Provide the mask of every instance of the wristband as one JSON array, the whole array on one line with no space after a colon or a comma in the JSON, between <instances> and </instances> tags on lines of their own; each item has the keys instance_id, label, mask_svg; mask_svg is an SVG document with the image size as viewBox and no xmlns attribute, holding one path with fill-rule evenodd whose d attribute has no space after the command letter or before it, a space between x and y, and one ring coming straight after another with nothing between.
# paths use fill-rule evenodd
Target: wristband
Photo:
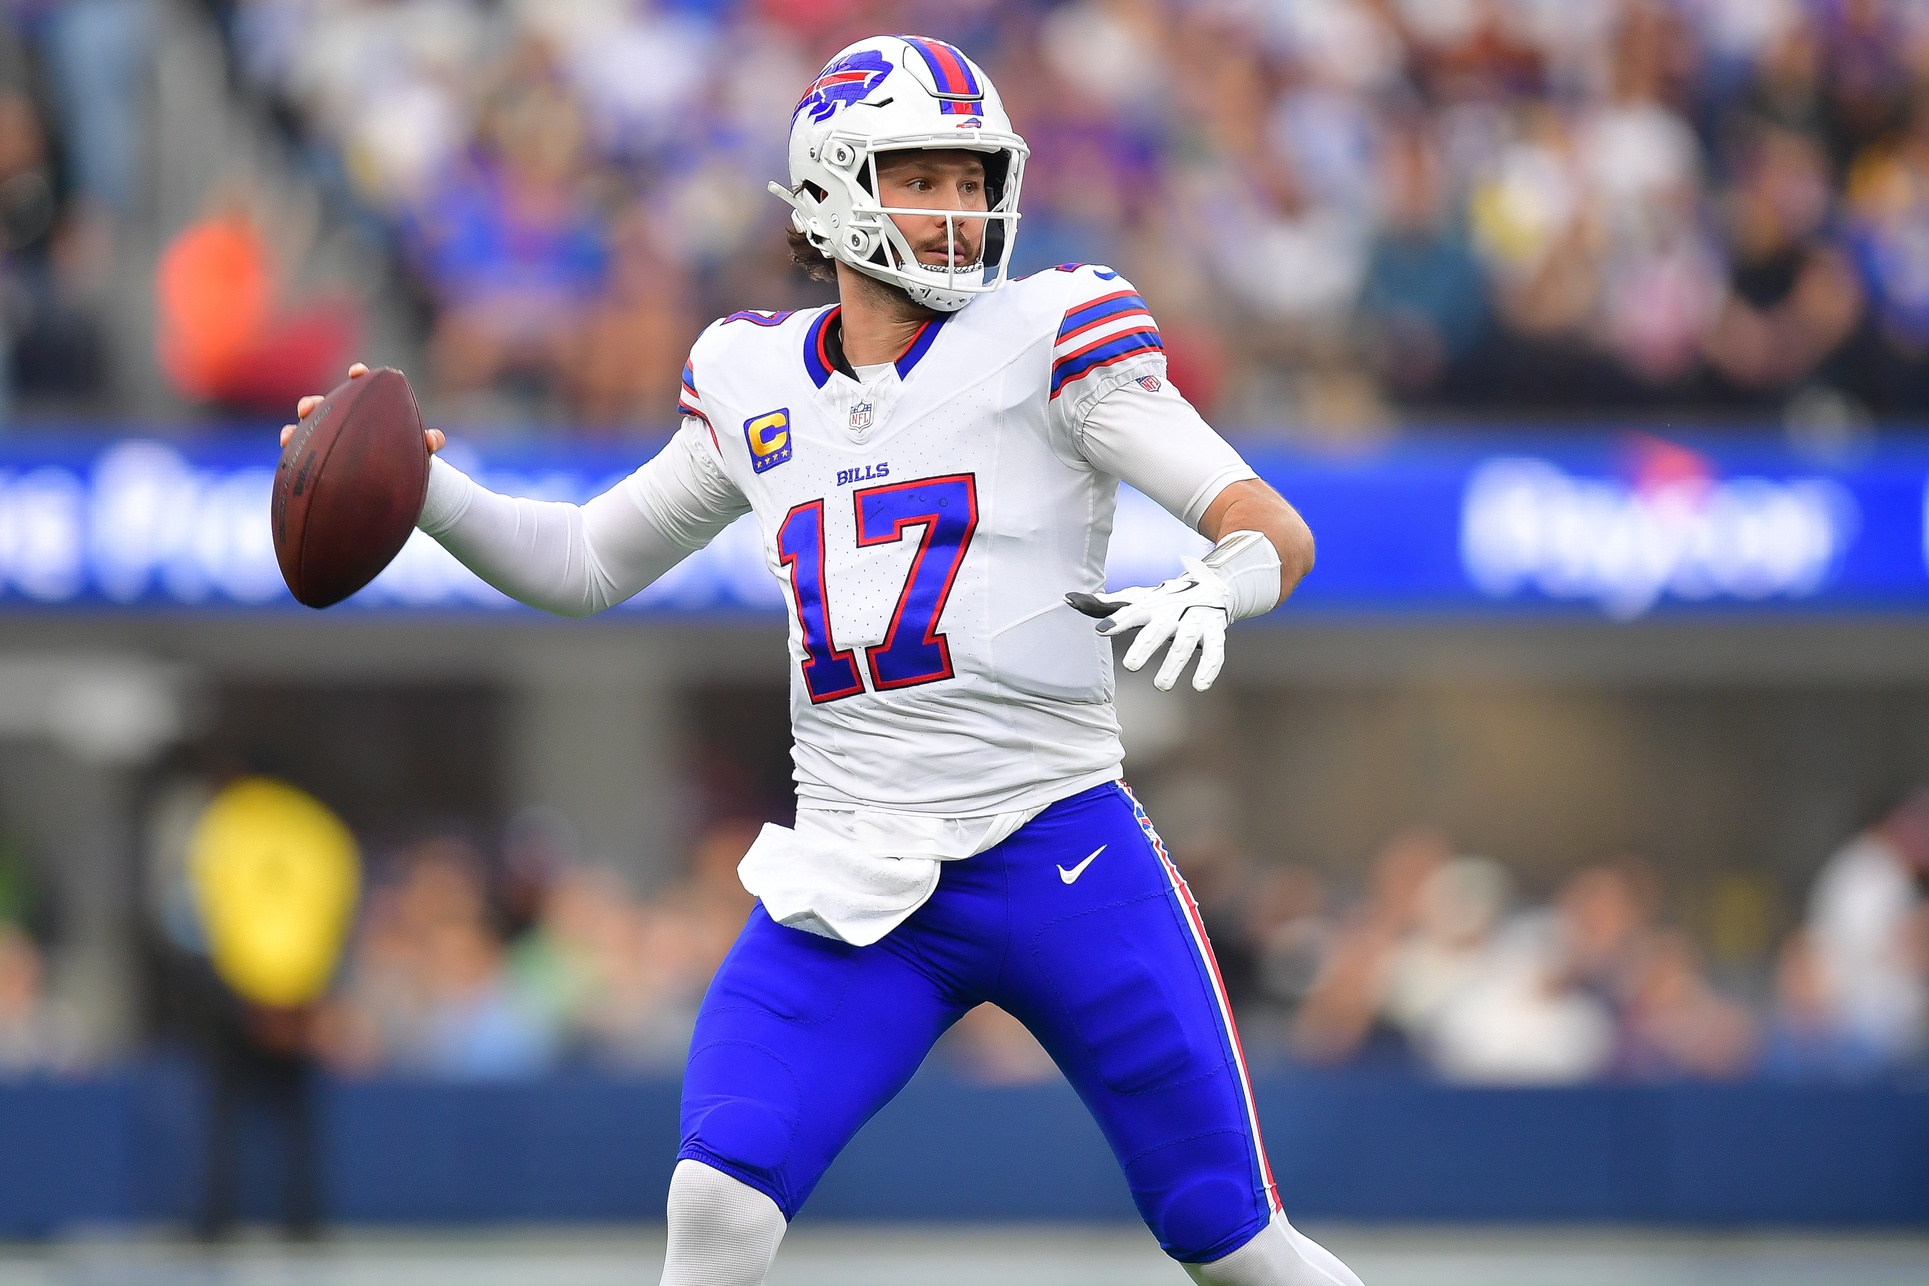
<instances>
[{"instance_id":1,"label":"wristband","mask_svg":"<svg viewBox=\"0 0 1929 1286\"><path fill-rule=\"evenodd\" d=\"M1276 550L1268 538L1258 531L1242 530L1226 534L1200 562L1217 574L1227 587L1228 613L1233 621L1264 615L1279 604L1281 584L1281 563Z\"/></svg>"}]
</instances>

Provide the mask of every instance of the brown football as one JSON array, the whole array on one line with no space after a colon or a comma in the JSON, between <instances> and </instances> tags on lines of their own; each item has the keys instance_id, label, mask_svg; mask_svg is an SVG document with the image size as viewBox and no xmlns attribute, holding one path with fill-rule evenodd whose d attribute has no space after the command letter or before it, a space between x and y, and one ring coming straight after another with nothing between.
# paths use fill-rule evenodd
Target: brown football
<instances>
[{"instance_id":1,"label":"brown football","mask_svg":"<svg viewBox=\"0 0 1929 1286\"><path fill-rule=\"evenodd\" d=\"M321 609L343 600L369 583L398 554L413 530L426 494L430 460L420 411L405 375L384 367L336 387L299 425L282 451L273 489L271 521L279 567L296 600Z\"/></svg>"}]
</instances>

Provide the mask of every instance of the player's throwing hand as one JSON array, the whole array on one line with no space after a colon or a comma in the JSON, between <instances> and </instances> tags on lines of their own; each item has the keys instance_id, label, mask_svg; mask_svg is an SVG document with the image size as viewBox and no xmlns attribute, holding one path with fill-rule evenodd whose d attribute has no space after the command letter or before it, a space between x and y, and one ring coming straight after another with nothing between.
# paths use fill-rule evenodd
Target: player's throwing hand
<instances>
[{"instance_id":1,"label":"player's throwing hand","mask_svg":"<svg viewBox=\"0 0 1929 1286\"><path fill-rule=\"evenodd\" d=\"M297 420L304 418L326 398L324 394L312 394L302 397L297 404ZM440 429L428 428L424 434L428 451L432 454L440 450L446 443L446 436ZM370 369L365 363L357 362L348 367L348 378L352 380L366 376ZM285 447L294 433L297 425L284 425L280 432L279 444Z\"/></svg>"}]
</instances>

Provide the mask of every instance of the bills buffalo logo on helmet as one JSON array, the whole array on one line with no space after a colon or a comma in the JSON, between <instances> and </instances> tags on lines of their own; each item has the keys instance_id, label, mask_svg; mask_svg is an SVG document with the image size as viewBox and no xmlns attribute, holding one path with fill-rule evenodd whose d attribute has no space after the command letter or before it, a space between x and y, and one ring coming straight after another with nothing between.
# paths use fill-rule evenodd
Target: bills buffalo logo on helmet
<instances>
[{"instance_id":1,"label":"bills buffalo logo on helmet","mask_svg":"<svg viewBox=\"0 0 1929 1286\"><path fill-rule=\"evenodd\" d=\"M808 109L811 122L822 122L839 110L862 100L879 85L893 68L880 51L861 48L828 64L805 92L793 114L793 121Z\"/></svg>"}]
</instances>

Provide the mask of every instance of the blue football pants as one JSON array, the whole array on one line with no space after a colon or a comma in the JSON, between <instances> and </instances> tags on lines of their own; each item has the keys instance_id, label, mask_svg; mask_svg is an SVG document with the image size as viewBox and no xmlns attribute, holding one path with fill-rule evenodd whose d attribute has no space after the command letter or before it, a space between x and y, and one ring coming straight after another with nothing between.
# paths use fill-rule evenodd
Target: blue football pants
<instances>
[{"instance_id":1,"label":"blue football pants","mask_svg":"<svg viewBox=\"0 0 1929 1286\"><path fill-rule=\"evenodd\" d=\"M937 891L914 915L878 943L860 948L777 924L758 906L712 982L698 1016L683 1089L680 1158L701 1161L769 1195L790 1219L855 1132L906 1084L944 1030L982 1001L999 1005L1026 1025L1058 1064L1096 1119L1122 1166L1139 1211L1167 1253L1182 1262L1209 1263L1237 1250L1262 1229L1278 1207L1233 1023L1195 904L1142 810L1121 782L1094 788L1055 803L1002 843L973 858L945 863Z\"/></svg>"}]
</instances>

